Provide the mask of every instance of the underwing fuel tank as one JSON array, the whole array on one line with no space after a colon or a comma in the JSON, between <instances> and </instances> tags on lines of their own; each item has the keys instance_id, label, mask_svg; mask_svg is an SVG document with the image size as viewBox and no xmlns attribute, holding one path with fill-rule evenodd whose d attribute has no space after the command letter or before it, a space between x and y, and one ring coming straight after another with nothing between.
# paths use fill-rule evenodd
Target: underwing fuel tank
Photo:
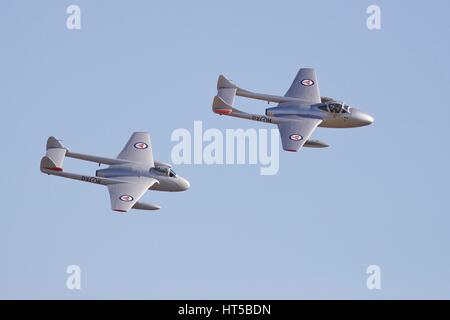
<instances>
[{"instance_id":1,"label":"underwing fuel tank","mask_svg":"<svg viewBox=\"0 0 450 320\"><path fill-rule=\"evenodd\" d=\"M314 140L310 139L309 141L308 139L304 145L304 147L319 148L324 148L330 146L324 142L323 142L319 140Z\"/></svg>"},{"instance_id":2,"label":"underwing fuel tank","mask_svg":"<svg viewBox=\"0 0 450 320\"><path fill-rule=\"evenodd\" d=\"M146 210L159 210L161 207L155 204L147 203L138 202L131 208L135 209Z\"/></svg>"}]
</instances>

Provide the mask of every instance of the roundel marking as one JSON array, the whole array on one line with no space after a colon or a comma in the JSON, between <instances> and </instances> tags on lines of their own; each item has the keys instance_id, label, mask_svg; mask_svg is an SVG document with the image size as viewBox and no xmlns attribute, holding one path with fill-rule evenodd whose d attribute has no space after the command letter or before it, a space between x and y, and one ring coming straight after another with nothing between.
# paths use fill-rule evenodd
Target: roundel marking
<instances>
[{"instance_id":1,"label":"roundel marking","mask_svg":"<svg viewBox=\"0 0 450 320\"><path fill-rule=\"evenodd\" d=\"M303 139L303 137L299 134L293 134L289 136L290 139L294 141L299 141Z\"/></svg>"},{"instance_id":2,"label":"roundel marking","mask_svg":"<svg viewBox=\"0 0 450 320\"><path fill-rule=\"evenodd\" d=\"M310 86L314 85L314 81L310 79L303 79L301 82L302 85L305 86Z\"/></svg>"},{"instance_id":3,"label":"roundel marking","mask_svg":"<svg viewBox=\"0 0 450 320\"><path fill-rule=\"evenodd\" d=\"M142 142L138 142L134 144L134 147L138 149L144 149L148 148L148 145L146 143Z\"/></svg>"},{"instance_id":4,"label":"roundel marking","mask_svg":"<svg viewBox=\"0 0 450 320\"><path fill-rule=\"evenodd\" d=\"M122 195L118 198L122 201L129 202L134 200L134 198L132 196L128 195Z\"/></svg>"}]
</instances>

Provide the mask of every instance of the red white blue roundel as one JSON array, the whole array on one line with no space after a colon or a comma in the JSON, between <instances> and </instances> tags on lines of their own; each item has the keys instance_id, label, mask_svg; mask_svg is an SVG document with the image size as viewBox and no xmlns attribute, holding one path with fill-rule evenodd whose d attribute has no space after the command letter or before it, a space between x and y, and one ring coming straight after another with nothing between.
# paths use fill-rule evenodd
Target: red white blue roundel
<instances>
[{"instance_id":1,"label":"red white blue roundel","mask_svg":"<svg viewBox=\"0 0 450 320\"><path fill-rule=\"evenodd\" d=\"M128 195L122 195L118 198L122 201L128 202L133 201L134 198L132 196Z\"/></svg>"},{"instance_id":2,"label":"red white blue roundel","mask_svg":"<svg viewBox=\"0 0 450 320\"><path fill-rule=\"evenodd\" d=\"M148 148L148 145L146 143L142 142L138 142L134 144L134 147L138 149L144 149Z\"/></svg>"},{"instance_id":3,"label":"red white blue roundel","mask_svg":"<svg viewBox=\"0 0 450 320\"><path fill-rule=\"evenodd\" d=\"M310 79L303 79L301 82L302 85L305 86L310 86L314 85L314 81Z\"/></svg>"},{"instance_id":4,"label":"red white blue roundel","mask_svg":"<svg viewBox=\"0 0 450 320\"><path fill-rule=\"evenodd\" d=\"M294 141L299 141L303 139L303 137L299 134L291 134L289 138Z\"/></svg>"}]
</instances>

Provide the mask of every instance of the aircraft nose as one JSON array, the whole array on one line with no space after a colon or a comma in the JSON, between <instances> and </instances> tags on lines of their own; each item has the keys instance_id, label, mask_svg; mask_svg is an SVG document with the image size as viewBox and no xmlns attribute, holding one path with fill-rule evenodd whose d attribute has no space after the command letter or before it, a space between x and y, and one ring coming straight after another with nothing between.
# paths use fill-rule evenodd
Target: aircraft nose
<instances>
[{"instance_id":1,"label":"aircraft nose","mask_svg":"<svg viewBox=\"0 0 450 320\"><path fill-rule=\"evenodd\" d=\"M351 112L353 119L357 122L359 126L363 126L372 124L374 120L373 117L368 114L360 110L355 108L351 108Z\"/></svg>"},{"instance_id":2,"label":"aircraft nose","mask_svg":"<svg viewBox=\"0 0 450 320\"><path fill-rule=\"evenodd\" d=\"M189 181L184 178L180 177L179 178L179 184L182 191L184 191L190 188L190 184Z\"/></svg>"}]
</instances>

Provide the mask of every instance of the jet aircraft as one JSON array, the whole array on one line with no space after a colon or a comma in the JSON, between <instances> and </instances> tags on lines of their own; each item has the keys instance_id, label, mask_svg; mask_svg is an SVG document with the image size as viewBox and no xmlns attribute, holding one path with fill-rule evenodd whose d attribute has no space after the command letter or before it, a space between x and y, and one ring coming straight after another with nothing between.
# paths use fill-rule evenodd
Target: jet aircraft
<instances>
[{"instance_id":1,"label":"jet aircraft","mask_svg":"<svg viewBox=\"0 0 450 320\"><path fill-rule=\"evenodd\" d=\"M145 132L134 132L117 158L108 158L72 152L67 149L55 137L49 137L46 146L46 155L41 159L40 170L44 173L106 186L109 192L112 210L120 212L127 212L131 209L152 210L157 210L161 207L154 204L138 202L147 190L170 191L186 191L190 186L189 182L184 178L178 175L172 170L171 165L160 162L154 161L151 143L149 134ZM66 157L109 165L109 167L97 170L95 177L63 171L63 162Z\"/></svg>"},{"instance_id":2,"label":"jet aircraft","mask_svg":"<svg viewBox=\"0 0 450 320\"><path fill-rule=\"evenodd\" d=\"M365 126L371 124L374 120L370 115L358 109L328 97L321 97L315 71L311 68L301 68L289 89L284 96L280 96L257 93L242 89L223 76L219 75L217 86L218 93L214 98L212 108L214 113L278 125L283 149L287 151L297 152L301 147L329 147L325 142L309 139L317 127L342 128L347 128ZM277 106L266 109L265 115L250 114L234 108L234 101L236 96L278 103Z\"/></svg>"}]
</instances>

